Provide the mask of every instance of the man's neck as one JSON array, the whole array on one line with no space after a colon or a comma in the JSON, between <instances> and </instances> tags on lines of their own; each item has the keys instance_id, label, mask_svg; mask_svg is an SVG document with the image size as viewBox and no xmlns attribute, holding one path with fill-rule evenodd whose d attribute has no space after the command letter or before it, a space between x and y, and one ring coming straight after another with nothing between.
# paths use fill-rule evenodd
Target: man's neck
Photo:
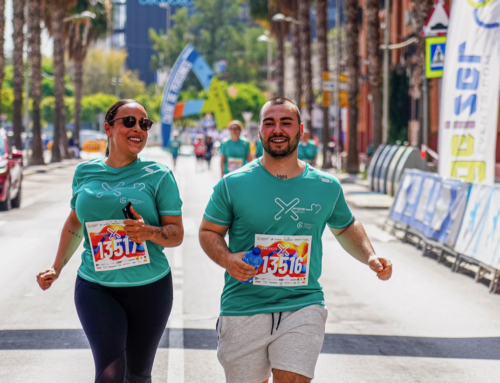
<instances>
[{"instance_id":1,"label":"man's neck","mask_svg":"<svg viewBox=\"0 0 500 383\"><path fill-rule=\"evenodd\" d=\"M240 137L239 136L235 138L236 137L231 136L231 140L235 142L237 142L238 141Z\"/></svg>"},{"instance_id":2,"label":"man's neck","mask_svg":"<svg viewBox=\"0 0 500 383\"><path fill-rule=\"evenodd\" d=\"M298 176L302 174L305 168L306 164L298 159L296 150L291 156L286 158L280 159L276 159L271 157L266 151L261 159L261 162L265 169L273 175L280 179L287 180Z\"/></svg>"}]
</instances>

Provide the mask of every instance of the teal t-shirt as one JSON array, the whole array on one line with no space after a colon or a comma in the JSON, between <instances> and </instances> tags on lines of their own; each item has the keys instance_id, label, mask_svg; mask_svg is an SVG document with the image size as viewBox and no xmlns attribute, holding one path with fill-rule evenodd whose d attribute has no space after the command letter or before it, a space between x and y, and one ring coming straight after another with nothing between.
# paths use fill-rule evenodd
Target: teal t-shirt
<instances>
[{"instance_id":1,"label":"teal t-shirt","mask_svg":"<svg viewBox=\"0 0 500 383\"><path fill-rule=\"evenodd\" d=\"M179 153L179 150L181 146L181 141L179 138L173 139L175 138L171 138L169 142L170 153L175 155Z\"/></svg>"},{"instance_id":2,"label":"teal t-shirt","mask_svg":"<svg viewBox=\"0 0 500 383\"><path fill-rule=\"evenodd\" d=\"M318 153L318 149L314 141L313 140L309 140L307 144L304 144L301 140L298 146L298 158L301 160L312 162L317 155Z\"/></svg>"},{"instance_id":3,"label":"teal t-shirt","mask_svg":"<svg viewBox=\"0 0 500 383\"><path fill-rule=\"evenodd\" d=\"M106 165L101 157L78 165L73 180L73 195L71 201L71 208L75 210L79 220L83 224L84 240L84 251L82 255L82 262L77 273L84 279L106 286L116 287L135 286L149 284L161 278L169 273L170 267L167 259L163 252L163 247L150 241L145 241L150 259L150 264L141 264L137 266L112 270L96 271L88 233L85 224L91 222L116 219L125 220L122 210L130 201L134 208L143 218L146 224L159 227L161 225L160 216L176 216L181 215L182 202L179 196L178 188L172 172L167 166L145 158L140 158L128 165L120 168L113 168Z\"/></svg>"},{"instance_id":4,"label":"teal t-shirt","mask_svg":"<svg viewBox=\"0 0 500 383\"><path fill-rule=\"evenodd\" d=\"M263 146L261 140L258 140L256 143L256 157L260 157L263 156Z\"/></svg>"},{"instance_id":5,"label":"teal t-shirt","mask_svg":"<svg viewBox=\"0 0 500 383\"><path fill-rule=\"evenodd\" d=\"M307 164L304 171L301 175L286 181L273 176L262 165L258 158L239 170L224 176L217 184L205 211L204 218L213 223L229 227L229 250L234 253L251 250L255 244L255 236L259 234L273 236L311 236L308 285L289 287L261 286L250 283L242 283L225 272L225 284L221 299L221 315L238 316L295 310L311 305L324 305L324 297L319 280L322 270L322 243L321 238L326 225L338 229L345 228L353 222L354 217L348 207L338 180L331 175L315 169Z\"/></svg>"},{"instance_id":6,"label":"teal t-shirt","mask_svg":"<svg viewBox=\"0 0 500 383\"><path fill-rule=\"evenodd\" d=\"M244 139L240 138L236 141L233 141L230 137L223 140L220 150L220 154L225 156L224 170L224 174L228 174L230 172L238 169L247 163L247 154L250 153L250 145L248 141Z\"/></svg>"}]
</instances>

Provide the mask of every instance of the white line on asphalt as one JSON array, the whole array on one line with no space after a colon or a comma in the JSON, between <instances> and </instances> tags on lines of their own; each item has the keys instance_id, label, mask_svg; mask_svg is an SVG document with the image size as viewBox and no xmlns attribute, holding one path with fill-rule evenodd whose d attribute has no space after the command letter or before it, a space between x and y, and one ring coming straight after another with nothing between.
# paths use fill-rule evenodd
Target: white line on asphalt
<instances>
[{"instance_id":1,"label":"white line on asphalt","mask_svg":"<svg viewBox=\"0 0 500 383\"><path fill-rule=\"evenodd\" d=\"M184 383L184 348L183 329L184 327L183 312L183 245L173 249L173 254L171 268L174 289L173 290L174 297L172 310L167 328L172 329L180 329L181 331L169 331L168 367L167 374L167 383Z\"/></svg>"}]
</instances>

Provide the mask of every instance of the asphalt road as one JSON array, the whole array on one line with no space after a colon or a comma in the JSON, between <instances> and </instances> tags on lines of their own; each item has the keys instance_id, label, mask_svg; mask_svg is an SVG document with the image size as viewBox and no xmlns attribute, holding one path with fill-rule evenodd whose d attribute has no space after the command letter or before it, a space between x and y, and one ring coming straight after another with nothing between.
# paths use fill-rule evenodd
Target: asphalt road
<instances>
[{"instance_id":1,"label":"asphalt road","mask_svg":"<svg viewBox=\"0 0 500 383\"><path fill-rule=\"evenodd\" d=\"M386 218L387 210L362 210L353 208L354 215L364 224L378 253L390 257L394 264L394 275L390 282L380 282L369 269L346 254L329 231L324 234L324 261L322 281L329 313L325 343L317 366L315 382L440 382L500 382L500 296L489 294L485 286L460 273L455 274L409 245L400 242L377 227ZM43 292L37 286L34 275L51 265L58 243L59 234L69 209L73 166L43 174L30 175L24 179L24 195L21 209L0 213L0 382L91 382L94 374L91 353L77 317L73 301L73 291L80 250L67 265L60 278L49 291ZM164 251L172 264L175 293L174 308L158 352L152 376L156 382L224 382L224 375L216 357L216 337L214 329L218 313L220 293L223 285L223 270L206 257L199 246L197 232L202 214L218 176L218 168L214 162L212 171L195 171L195 158L181 156L175 173L184 203L183 212L185 239L181 247ZM145 155L171 165L170 157L158 149L148 149ZM362 186L345 185L346 194L363 191Z\"/></svg>"}]
</instances>

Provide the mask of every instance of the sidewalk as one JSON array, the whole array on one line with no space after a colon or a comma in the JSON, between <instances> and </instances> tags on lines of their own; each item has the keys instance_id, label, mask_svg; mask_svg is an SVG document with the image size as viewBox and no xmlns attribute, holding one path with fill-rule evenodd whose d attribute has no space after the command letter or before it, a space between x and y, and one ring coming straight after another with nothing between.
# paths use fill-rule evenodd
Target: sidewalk
<instances>
[{"instance_id":1,"label":"sidewalk","mask_svg":"<svg viewBox=\"0 0 500 383\"><path fill-rule=\"evenodd\" d=\"M51 163L44 165L40 165L30 166L24 169L23 170L23 175L24 177L39 173L45 173L51 171L55 169L69 167L67 166L75 165L83 161L82 159L67 159L62 161L59 163Z\"/></svg>"},{"instance_id":2,"label":"sidewalk","mask_svg":"<svg viewBox=\"0 0 500 383\"><path fill-rule=\"evenodd\" d=\"M344 186L344 190L346 201L356 207L362 209L381 209L385 210L391 208L394 201L393 197L381 193L369 191L369 181L360 179L360 174L355 175L344 173L337 173L332 170L328 171L335 176ZM346 188L347 184L351 187Z\"/></svg>"}]
</instances>

